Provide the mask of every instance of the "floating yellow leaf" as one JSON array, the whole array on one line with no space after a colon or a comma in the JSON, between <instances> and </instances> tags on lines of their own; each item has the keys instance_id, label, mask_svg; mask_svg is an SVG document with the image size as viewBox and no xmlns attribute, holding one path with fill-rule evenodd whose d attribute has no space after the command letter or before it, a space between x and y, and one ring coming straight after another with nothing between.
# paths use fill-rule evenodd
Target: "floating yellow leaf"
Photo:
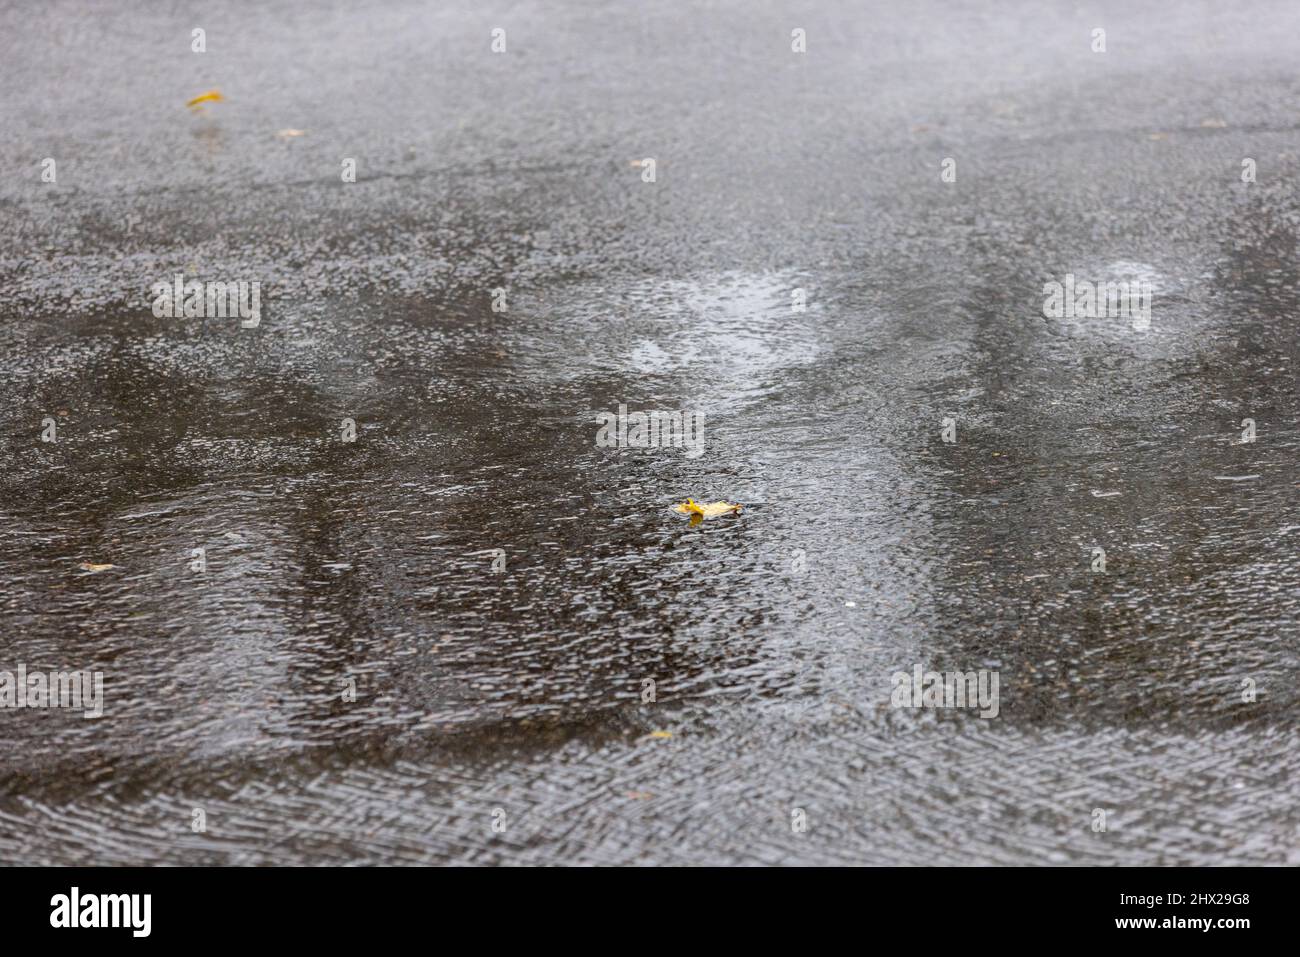
<instances>
[{"instance_id":1,"label":"floating yellow leaf","mask_svg":"<svg viewBox=\"0 0 1300 957\"><path fill-rule=\"evenodd\" d=\"M740 511L744 506L723 501L702 505L689 498L686 502L674 506L679 513L692 515L693 524L703 519Z\"/></svg>"},{"instance_id":2,"label":"floating yellow leaf","mask_svg":"<svg viewBox=\"0 0 1300 957\"><path fill-rule=\"evenodd\" d=\"M277 136L285 139L298 137L305 134L304 130L290 128L288 129L283 129L277 132Z\"/></svg>"},{"instance_id":3,"label":"floating yellow leaf","mask_svg":"<svg viewBox=\"0 0 1300 957\"><path fill-rule=\"evenodd\" d=\"M666 731L655 731L650 732L649 737L655 739L671 739L674 735L670 732Z\"/></svg>"},{"instance_id":4,"label":"floating yellow leaf","mask_svg":"<svg viewBox=\"0 0 1300 957\"><path fill-rule=\"evenodd\" d=\"M205 92L188 101L187 106L192 108L197 107L206 102L213 102L222 101L224 98L219 91L214 89Z\"/></svg>"},{"instance_id":5,"label":"floating yellow leaf","mask_svg":"<svg viewBox=\"0 0 1300 957\"><path fill-rule=\"evenodd\" d=\"M78 566L82 570L93 573L99 572L119 567L113 564L100 564L88 562L83 562Z\"/></svg>"}]
</instances>

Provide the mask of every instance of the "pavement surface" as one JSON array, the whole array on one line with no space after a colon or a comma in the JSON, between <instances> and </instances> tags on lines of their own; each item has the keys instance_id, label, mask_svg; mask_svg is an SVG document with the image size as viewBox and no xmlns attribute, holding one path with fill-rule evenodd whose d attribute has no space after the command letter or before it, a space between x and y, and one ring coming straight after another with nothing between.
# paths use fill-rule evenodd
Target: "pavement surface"
<instances>
[{"instance_id":1,"label":"pavement surface","mask_svg":"<svg viewBox=\"0 0 1300 957\"><path fill-rule=\"evenodd\" d=\"M216 8L55 1L0 9L0 669L102 671L103 716L34 708L0 710L0 861L14 863L1300 864L1300 397L1296 394L1300 303L1300 6L1281 3L824 3L232 3ZM152 288L175 277L260 284L260 324L154 315ZM596 416L620 408L700 413L704 449L598 447ZM1151 319L1045 317L1043 286L1069 276L1151 289ZM997 709L896 707L894 674L916 670L997 675ZM693 525L671 507L684 499L743 502L743 512ZM191 110L185 102L212 88L224 98Z\"/></svg>"}]
</instances>

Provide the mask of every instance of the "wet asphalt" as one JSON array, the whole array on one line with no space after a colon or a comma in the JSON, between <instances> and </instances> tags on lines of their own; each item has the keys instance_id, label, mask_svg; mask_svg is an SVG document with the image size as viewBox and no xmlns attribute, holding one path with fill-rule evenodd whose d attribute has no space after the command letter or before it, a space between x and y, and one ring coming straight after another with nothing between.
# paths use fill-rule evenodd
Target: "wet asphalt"
<instances>
[{"instance_id":1,"label":"wet asphalt","mask_svg":"<svg viewBox=\"0 0 1300 957\"><path fill-rule=\"evenodd\" d=\"M0 862L18 863L1300 864L1300 398L1297 387L1300 298L1300 10L1290 3L898 4L467 3L100 5L60 1L0 9L0 671L102 671L103 716L62 709L0 709ZM261 324L155 316L151 289L174 278L260 283ZM1045 318L1043 285L1069 275L1153 290L1149 329L1118 318ZM596 415L620 408L700 413L704 451L598 447ZM997 674L998 711L895 707L893 675L916 669ZM742 512L693 525L671 507L687 498L744 503ZM186 101L214 88L224 99L191 110Z\"/></svg>"}]
</instances>

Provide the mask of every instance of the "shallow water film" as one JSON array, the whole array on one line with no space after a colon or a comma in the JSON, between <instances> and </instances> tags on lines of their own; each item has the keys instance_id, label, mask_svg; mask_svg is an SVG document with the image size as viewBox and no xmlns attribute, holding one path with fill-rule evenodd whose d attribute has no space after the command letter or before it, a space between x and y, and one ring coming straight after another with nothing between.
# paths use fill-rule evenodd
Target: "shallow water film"
<instances>
[{"instance_id":1,"label":"shallow water film","mask_svg":"<svg viewBox=\"0 0 1300 957\"><path fill-rule=\"evenodd\" d=\"M1300 9L1292 2L945 5L931 0L875 11L841 0L795 11L775 2L538 4L245 2L205 16L144 2L103 6L74 1L0 10L0 693L0 862L36 864L1300 864L1300 468L1300 258ZM707 518L674 507L740 504Z\"/></svg>"}]
</instances>

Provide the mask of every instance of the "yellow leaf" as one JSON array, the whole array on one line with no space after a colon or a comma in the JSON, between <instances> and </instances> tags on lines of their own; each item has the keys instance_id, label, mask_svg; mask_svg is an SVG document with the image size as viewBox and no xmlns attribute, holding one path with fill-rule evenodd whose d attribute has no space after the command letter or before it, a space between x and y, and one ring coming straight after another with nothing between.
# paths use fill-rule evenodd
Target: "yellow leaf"
<instances>
[{"instance_id":1,"label":"yellow leaf","mask_svg":"<svg viewBox=\"0 0 1300 957\"><path fill-rule=\"evenodd\" d=\"M88 562L82 562L79 566L80 569L93 573L119 567L113 564L100 564Z\"/></svg>"},{"instance_id":2,"label":"yellow leaf","mask_svg":"<svg viewBox=\"0 0 1300 957\"><path fill-rule=\"evenodd\" d=\"M721 501L705 505L701 505L690 498L686 502L675 505L675 510L683 514L691 514L694 522L697 519L710 518L729 513L738 512L742 509L742 505Z\"/></svg>"},{"instance_id":3,"label":"yellow leaf","mask_svg":"<svg viewBox=\"0 0 1300 957\"><path fill-rule=\"evenodd\" d=\"M288 129L283 129L277 132L277 136L285 139L298 137L305 134L304 130L290 128Z\"/></svg>"},{"instance_id":4,"label":"yellow leaf","mask_svg":"<svg viewBox=\"0 0 1300 957\"><path fill-rule=\"evenodd\" d=\"M649 734L649 738L658 739L670 739L674 736L671 732L665 731L654 731Z\"/></svg>"},{"instance_id":5,"label":"yellow leaf","mask_svg":"<svg viewBox=\"0 0 1300 957\"><path fill-rule=\"evenodd\" d=\"M205 102L211 102L222 101L224 98L220 92L214 89L203 93L188 101L187 106L192 108L200 105Z\"/></svg>"}]
</instances>

